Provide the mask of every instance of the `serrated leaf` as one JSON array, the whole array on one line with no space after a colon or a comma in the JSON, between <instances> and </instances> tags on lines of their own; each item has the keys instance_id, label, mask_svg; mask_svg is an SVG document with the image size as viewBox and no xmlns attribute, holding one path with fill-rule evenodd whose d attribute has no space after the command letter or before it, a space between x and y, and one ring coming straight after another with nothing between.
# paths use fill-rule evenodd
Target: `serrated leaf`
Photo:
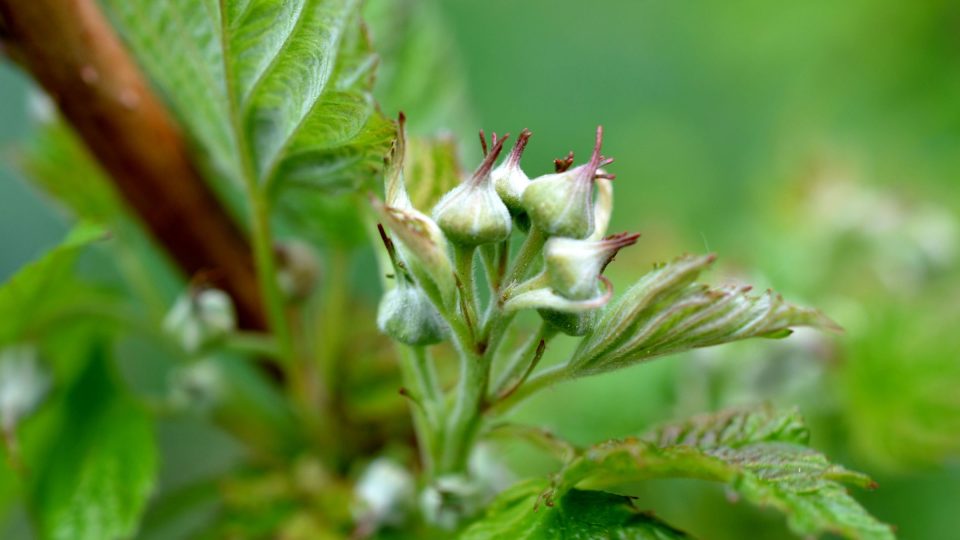
<instances>
[{"instance_id":1,"label":"serrated leaf","mask_svg":"<svg viewBox=\"0 0 960 540\"><path fill-rule=\"evenodd\" d=\"M626 540L675 540L691 538L684 533L668 525L650 514L639 511L633 506L629 497L596 491L570 490L546 504L540 499L547 483L539 481L528 481L517 485L500 495L488 509L485 516L471 525L459 536L460 540L485 540L493 538L524 540L563 540L611 538Z\"/></svg>"},{"instance_id":2,"label":"serrated leaf","mask_svg":"<svg viewBox=\"0 0 960 540\"><path fill-rule=\"evenodd\" d=\"M107 358L102 346L94 346L90 352L91 358L86 368L65 395L59 409L59 422L47 450L37 462L27 464L36 475L30 488L30 504L38 520L41 539L102 540L130 537L135 531L137 522L152 488L157 465L157 456L150 422L146 414L117 387L110 372Z\"/></svg>"},{"instance_id":3,"label":"serrated leaf","mask_svg":"<svg viewBox=\"0 0 960 540\"><path fill-rule=\"evenodd\" d=\"M581 342L568 367L570 376L581 376L605 372L664 355L755 337L783 337L783 331L797 326L838 329L836 325L817 310L799 307L785 302L781 296L769 291L761 295L750 295L748 287L729 286L714 288L694 282L700 273L713 262L713 256L687 256L656 269L642 278L621 297L604 311L593 330Z\"/></svg>"},{"instance_id":4,"label":"serrated leaf","mask_svg":"<svg viewBox=\"0 0 960 540\"><path fill-rule=\"evenodd\" d=\"M247 174L259 183L281 188L296 184L326 190L354 187L378 166L393 134L393 125L378 113L369 92L376 62L359 18L358 0L223 0L155 2L148 0L102 0L135 53L197 141L226 176L237 181Z\"/></svg>"},{"instance_id":5,"label":"serrated leaf","mask_svg":"<svg viewBox=\"0 0 960 540\"><path fill-rule=\"evenodd\" d=\"M868 477L831 463L822 454L796 443L806 435L796 413L774 414L767 409L755 412L741 411L721 413L713 417L699 417L693 421L661 427L643 437L609 441L587 449L560 472L546 498L561 496L572 488L608 489L647 479L682 477L721 482L748 501L762 507L772 507L785 514L790 528L798 535L811 536L829 532L853 539L870 539L885 540L894 538L892 530L868 514L847 492L842 483L873 487Z\"/></svg>"},{"instance_id":6,"label":"serrated leaf","mask_svg":"<svg viewBox=\"0 0 960 540\"><path fill-rule=\"evenodd\" d=\"M37 260L26 265L0 287L0 322L0 345L17 341L25 337L31 325L51 310L73 300L71 293L73 287L76 283L70 276L70 270L80 249L105 235L105 231L99 227L87 224L81 224L73 229L62 243Z\"/></svg>"},{"instance_id":7,"label":"serrated leaf","mask_svg":"<svg viewBox=\"0 0 960 540\"><path fill-rule=\"evenodd\" d=\"M698 415L681 422L663 424L648 431L641 438L658 446L682 445L709 448L720 446L737 447L752 443L770 441L787 442L805 445L809 439L809 431L796 408L783 411L778 411L769 406L756 408L731 409L715 413Z\"/></svg>"}]
</instances>

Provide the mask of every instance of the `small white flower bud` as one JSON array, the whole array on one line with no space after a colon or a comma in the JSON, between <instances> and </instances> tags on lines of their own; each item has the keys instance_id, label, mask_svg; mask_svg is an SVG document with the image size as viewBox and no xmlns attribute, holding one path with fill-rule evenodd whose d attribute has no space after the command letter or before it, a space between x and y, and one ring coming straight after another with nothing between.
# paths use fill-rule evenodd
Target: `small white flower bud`
<instances>
[{"instance_id":1,"label":"small white flower bud","mask_svg":"<svg viewBox=\"0 0 960 540\"><path fill-rule=\"evenodd\" d=\"M315 250L308 243L298 240L290 240L276 246L275 251L278 262L277 277L280 288L287 298L296 301L302 301L310 295L318 281L320 273L320 265Z\"/></svg>"},{"instance_id":2,"label":"small white flower bud","mask_svg":"<svg viewBox=\"0 0 960 540\"><path fill-rule=\"evenodd\" d=\"M434 344L446 340L449 328L435 307L418 287L404 283L385 293L380 302L377 319L378 328L385 334L398 341L407 345L418 346Z\"/></svg>"},{"instance_id":3,"label":"small white flower bud","mask_svg":"<svg viewBox=\"0 0 960 540\"><path fill-rule=\"evenodd\" d=\"M0 351L0 430L8 433L13 431L21 419L33 411L42 401L50 386L50 377L37 360L35 350L28 346L13 346Z\"/></svg>"},{"instance_id":4,"label":"small white flower bud","mask_svg":"<svg viewBox=\"0 0 960 540\"><path fill-rule=\"evenodd\" d=\"M500 152L506 137L499 140L494 135L495 143L471 178L462 183L442 197L433 210L432 214L437 223L450 240L456 244L464 246L475 246L502 241L508 237L511 230L512 222L509 211L498 195L491 179L490 171Z\"/></svg>"},{"instance_id":5,"label":"small white flower bud","mask_svg":"<svg viewBox=\"0 0 960 540\"><path fill-rule=\"evenodd\" d=\"M415 495L415 482L411 473L390 459L378 458L369 464L355 485L354 492L358 503L353 512L357 520L372 532L385 525L400 525L410 512Z\"/></svg>"},{"instance_id":6,"label":"small white flower bud","mask_svg":"<svg viewBox=\"0 0 960 540\"><path fill-rule=\"evenodd\" d=\"M595 145L590 161L584 165L558 173L543 175L531 181L522 196L523 207L529 215L532 224L551 236L560 236L581 239L589 237L595 230L593 195L593 186L599 168L613 161L600 155L602 140L602 128L598 126Z\"/></svg>"},{"instance_id":7,"label":"small white flower bud","mask_svg":"<svg viewBox=\"0 0 960 540\"><path fill-rule=\"evenodd\" d=\"M226 293L217 289L191 287L187 292L179 297L165 318L163 326L166 331L175 338L188 353L195 353L236 329L236 313L231 299Z\"/></svg>"},{"instance_id":8,"label":"small white flower bud","mask_svg":"<svg viewBox=\"0 0 960 540\"><path fill-rule=\"evenodd\" d=\"M517 141L507 159L490 174L497 193L512 215L516 216L523 213L522 195L531 180L520 167L520 160L529 139L532 134L528 129L524 129L520 134Z\"/></svg>"}]
</instances>

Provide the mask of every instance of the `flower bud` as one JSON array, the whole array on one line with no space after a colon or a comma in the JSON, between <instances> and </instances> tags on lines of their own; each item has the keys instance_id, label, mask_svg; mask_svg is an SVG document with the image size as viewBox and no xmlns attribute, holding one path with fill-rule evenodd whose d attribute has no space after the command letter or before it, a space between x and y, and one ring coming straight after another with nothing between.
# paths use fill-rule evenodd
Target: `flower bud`
<instances>
[{"instance_id":1,"label":"flower bud","mask_svg":"<svg viewBox=\"0 0 960 540\"><path fill-rule=\"evenodd\" d=\"M602 128L598 126L595 146L590 161L584 165L557 173L544 175L533 180L524 191L522 197L523 207L529 215L533 225L551 236L559 236L582 239L591 235L595 230L593 196L593 185L599 168L613 161L600 155L602 139Z\"/></svg>"},{"instance_id":2,"label":"flower bud","mask_svg":"<svg viewBox=\"0 0 960 540\"><path fill-rule=\"evenodd\" d=\"M620 233L598 241L580 240L558 237L551 238L546 242L544 250L545 264L550 286L561 295L574 300L584 300L596 296L598 291L598 278L605 268L618 252L622 248L632 245L638 240L639 234Z\"/></svg>"},{"instance_id":3,"label":"flower bud","mask_svg":"<svg viewBox=\"0 0 960 540\"><path fill-rule=\"evenodd\" d=\"M278 262L277 277L280 289L288 299L295 301L301 301L305 299L312 293L320 275L320 267L315 250L308 243L297 240L292 240L276 245L275 252Z\"/></svg>"},{"instance_id":4,"label":"flower bud","mask_svg":"<svg viewBox=\"0 0 960 540\"><path fill-rule=\"evenodd\" d=\"M19 345L9 347L0 351L0 430L9 434L15 429L20 420L29 414L42 402L50 387L50 376L37 359L35 350L28 346Z\"/></svg>"},{"instance_id":5,"label":"flower bud","mask_svg":"<svg viewBox=\"0 0 960 540\"><path fill-rule=\"evenodd\" d=\"M475 246L502 241L510 235L512 223L509 211L498 195L491 178L490 171L500 152L506 137L499 140L494 135L494 144L472 177L444 195L433 209L433 217L443 231L452 242L464 246Z\"/></svg>"},{"instance_id":6,"label":"flower bud","mask_svg":"<svg viewBox=\"0 0 960 540\"><path fill-rule=\"evenodd\" d=\"M531 181L520 167L520 158L532 133L525 128L520 134L516 143L507 159L490 174L497 193L512 215L517 216L524 212L522 197L524 191Z\"/></svg>"},{"instance_id":7,"label":"flower bud","mask_svg":"<svg viewBox=\"0 0 960 540\"><path fill-rule=\"evenodd\" d=\"M402 343L414 346L428 345L438 343L446 339L448 334L448 327L435 307L421 290L413 284L405 283L385 293L380 302L377 319L378 328L385 334Z\"/></svg>"},{"instance_id":8,"label":"flower bud","mask_svg":"<svg viewBox=\"0 0 960 540\"><path fill-rule=\"evenodd\" d=\"M211 288L200 288L190 287L187 292L179 297L164 320L164 329L175 338L188 353L195 353L236 329L236 315L231 298L223 291Z\"/></svg>"},{"instance_id":9,"label":"flower bud","mask_svg":"<svg viewBox=\"0 0 960 540\"><path fill-rule=\"evenodd\" d=\"M380 457L371 462L358 480L354 488L354 493L357 500L353 512L357 521L370 530L371 533L384 526L401 524L405 520L412 509L416 486L415 481L411 473L391 459Z\"/></svg>"},{"instance_id":10,"label":"flower bud","mask_svg":"<svg viewBox=\"0 0 960 540\"><path fill-rule=\"evenodd\" d=\"M443 303L448 307L454 305L456 294L456 286L453 267L448 254L449 246L445 236L438 226L431 218L412 208L403 209L386 206L375 198L371 198L371 204L383 221L396 235L399 240L398 251L407 268L421 286L429 287L443 299Z\"/></svg>"}]
</instances>

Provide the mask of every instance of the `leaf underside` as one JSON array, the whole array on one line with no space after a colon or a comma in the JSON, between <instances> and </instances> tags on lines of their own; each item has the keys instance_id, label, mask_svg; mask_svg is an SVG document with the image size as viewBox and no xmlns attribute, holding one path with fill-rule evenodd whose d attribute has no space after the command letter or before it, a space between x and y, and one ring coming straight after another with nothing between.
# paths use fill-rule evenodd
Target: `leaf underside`
<instances>
[{"instance_id":1,"label":"leaf underside","mask_svg":"<svg viewBox=\"0 0 960 540\"><path fill-rule=\"evenodd\" d=\"M377 169L393 135L393 126L378 111L370 95L376 60L360 20L358 0L172 0L166 3L149 0L102 0L129 45L217 171L234 182L232 186L219 185L219 189L236 189L240 178L251 177L278 196L280 190L298 186L329 191L355 187Z\"/></svg>"},{"instance_id":2,"label":"leaf underside","mask_svg":"<svg viewBox=\"0 0 960 540\"><path fill-rule=\"evenodd\" d=\"M781 296L770 291L760 295L749 294L750 287L728 286L714 288L694 282L700 273L714 261L713 256L687 256L655 269L644 276L618 299L604 310L593 330L583 338L569 365L570 376L583 376L609 371L661 356L754 337L779 338L789 334L791 327L804 326L837 330L837 325L817 310L799 307L785 302Z\"/></svg>"}]
</instances>

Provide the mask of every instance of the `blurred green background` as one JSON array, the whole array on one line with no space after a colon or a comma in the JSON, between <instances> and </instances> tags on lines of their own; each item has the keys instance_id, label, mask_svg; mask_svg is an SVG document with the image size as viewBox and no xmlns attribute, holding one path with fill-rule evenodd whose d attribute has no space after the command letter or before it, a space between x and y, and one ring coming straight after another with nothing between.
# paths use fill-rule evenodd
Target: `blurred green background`
<instances>
[{"instance_id":1,"label":"blurred green background","mask_svg":"<svg viewBox=\"0 0 960 540\"><path fill-rule=\"evenodd\" d=\"M857 495L880 519L896 524L903 539L953 537L960 488L960 256L960 4L953 1L823 0L789 3L748 0L690 2L670 0L445 2L430 23L445 24L451 50L429 78L407 84L408 93L456 92L445 114L421 115L402 93L382 96L387 114L405 108L413 131L451 130L462 142L468 164L478 156L473 129L516 133L525 126L535 132L523 163L530 176L548 171L552 160L571 150L586 156L596 124L605 126L605 154L615 157L616 207L612 229L642 231L641 243L609 269L621 290L654 262L686 252L716 251L721 262L711 281L735 279L778 290L791 300L819 306L847 329L840 337L802 333L784 342L756 342L674 358L565 386L531 401L517 416L546 425L580 443L629 434L658 421L733 404L770 400L780 405L798 405L813 423L814 443L846 465L876 475L882 489ZM706 538L786 538L780 518L728 503L721 489L690 482L648 484L640 501L676 524ZM66 221L34 190L18 179L10 158L0 163L0 277L4 278L61 238ZM8 157L29 133L27 82L6 65L0 67L0 144ZM518 469L536 469L518 449L506 449ZM387 53L384 78L403 78L391 70Z\"/></svg>"}]
</instances>

